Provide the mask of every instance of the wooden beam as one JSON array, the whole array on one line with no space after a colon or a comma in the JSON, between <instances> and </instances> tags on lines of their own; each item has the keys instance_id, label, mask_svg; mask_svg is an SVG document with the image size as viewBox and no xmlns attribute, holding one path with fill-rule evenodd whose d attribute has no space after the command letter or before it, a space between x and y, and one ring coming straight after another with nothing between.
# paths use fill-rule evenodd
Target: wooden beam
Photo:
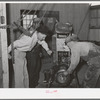
<instances>
[{"instance_id":1,"label":"wooden beam","mask_svg":"<svg viewBox=\"0 0 100 100\"><path fill-rule=\"evenodd\" d=\"M3 73L2 77L3 75L3 80L2 85L3 83L3 88L8 88L9 86L9 74L8 61L8 57L7 44L7 34L6 29L0 29L0 40L1 48L0 46L1 51L0 49L1 53L1 58L2 62L1 60L2 64L1 63L2 67L2 75ZM0 14L2 16L4 16L4 23L0 23L0 26L6 25L6 3L1 3L0 6L1 11Z\"/></svg>"},{"instance_id":2,"label":"wooden beam","mask_svg":"<svg viewBox=\"0 0 100 100\"><path fill-rule=\"evenodd\" d=\"M0 29L0 35L1 49L0 47L1 51L1 55L2 65L3 79L3 88L8 88L9 86L9 76L8 63L8 59L7 46L7 34L5 29Z\"/></svg>"}]
</instances>

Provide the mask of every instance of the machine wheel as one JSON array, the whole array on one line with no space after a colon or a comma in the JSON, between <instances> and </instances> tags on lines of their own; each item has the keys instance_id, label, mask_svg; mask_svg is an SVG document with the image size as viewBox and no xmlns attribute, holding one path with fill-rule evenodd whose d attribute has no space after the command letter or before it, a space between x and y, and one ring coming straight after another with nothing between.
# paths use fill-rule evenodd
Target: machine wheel
<instances>
[{"instance_id":1,"label":"machine wheel","mask_svg":"<svg viewBox=\"0 0 100 100\"><path fill-rule=\"evenodd\" d=\"M62 73L64 72L59 72L58 74L57 72L56 79L57 83L68 86L70 84L71 80L71 76L69 75L66 76Z\"/></svg>"}]
</instances>

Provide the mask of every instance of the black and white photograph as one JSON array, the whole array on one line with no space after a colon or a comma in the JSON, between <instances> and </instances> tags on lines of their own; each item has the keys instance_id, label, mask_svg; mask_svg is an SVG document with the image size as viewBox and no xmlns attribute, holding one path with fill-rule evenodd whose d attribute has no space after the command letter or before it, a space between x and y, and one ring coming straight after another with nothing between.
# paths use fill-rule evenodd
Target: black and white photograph
<instances>
[{"instance_id":1,"label":"black and white photograph","mask_svg":"<svg viewBox=\"0 0 100 100\"><path fill-rule=\"evenodd\" d=\"M38 88L63 88L67 89L72 88L100 88L100 3L72 3L50 3L46 2L42 3L36 2L1 2L0 5L0 88ZM52 91L57 93L57 90ZM50 92L49 90L45 92Z\"/></svg>"}]
</instances>

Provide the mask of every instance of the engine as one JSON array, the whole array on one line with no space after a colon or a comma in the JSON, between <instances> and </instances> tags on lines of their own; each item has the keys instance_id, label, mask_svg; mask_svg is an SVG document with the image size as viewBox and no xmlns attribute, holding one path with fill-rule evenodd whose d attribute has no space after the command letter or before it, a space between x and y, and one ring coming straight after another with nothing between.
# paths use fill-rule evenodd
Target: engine
<instances>
[{"instance_id":1,"label":"engine","mask_svg":"<svg viewBox=\"0 0 100 100\"><path fill-rule=\"evenodd\" d=\"M69 35L69 31L65 31L68 30L68 26L67 29L65 24L63 27L61 23L60 26L61 29L58 29L59 25L58 24L55 26L55 31L57 33L52 36L52 43L53 59L53 65L51 69L47 70L44 71L45 81L46 79L49 85L48 87L50 87L50 82L51 84L54 80L55 81L59 84L64 85L66 84L67 86L69 83L71 78L70 78L71 76L70 75L66 76L68 77L64 76L63 72L67 70L70 64L70 50L67 46L66 44L65 46L65 38Z\"/></svg>"}]
</instances>

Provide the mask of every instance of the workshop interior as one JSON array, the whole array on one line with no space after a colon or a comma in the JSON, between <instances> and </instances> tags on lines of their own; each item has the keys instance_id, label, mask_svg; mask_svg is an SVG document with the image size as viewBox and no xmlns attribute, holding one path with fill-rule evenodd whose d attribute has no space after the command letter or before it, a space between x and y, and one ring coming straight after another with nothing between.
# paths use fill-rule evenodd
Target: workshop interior
<instances>
[{"instance_id":1,"label":"workshop interior","mask_svg":"<svg viewBox=\"0 0 100 100\"><path fill-rule=\"evenodd\" d=\"M0 88L99 88L100 86L100 78L99 63L96 68L94 63L89 65L85 60L81 59L79 61L76 68L73 72L73 73L67 75L67 76L62 72L66 72L67 70L70 66L72 62L71 61L71 54L72 56L71 50L67 45L65 41L66 38L73 34L77 35L79 41L84 42L90 42L96 44L99 48L100 44L100 5L98 4L84 3L38 3L34 2L30 3L2 3L1 1L0 6ZM44 47L43 49L42 43L38 45L34 42L36 38L38 42L38 38L34 37L36 32L39 33L36 31L43 32L48 32L49 29L49 34L45 39L45 41L48 47L51 51L51 53L47 51ZM44 26L48 27L43 30L39 29L40 26ZM19 55L15 54L17 49L22 51L21 52L17 52L18 54ZM8 55L8 46L11 50L11 51ZM100 59L99 57L93 62L95 62ZM32 46L34 47L29 50L27 49ZM32 27L34 27L34 31L31 30L31 28ZM32 35L29 34L32 31ZM19 41L21 37L22 41ZM16 42L17 40L16 45L15 44L15 40ZM22 63L23 61L23 65L21 65ZM94 52L93 54L90 55L94 55ZM84 48L86 48L85 45ZM29 42L31 41L32 43ZM24 45L25 47L22 46ZM91 68L89 67L92 66Z\"/></svg>"}]
</instances>

